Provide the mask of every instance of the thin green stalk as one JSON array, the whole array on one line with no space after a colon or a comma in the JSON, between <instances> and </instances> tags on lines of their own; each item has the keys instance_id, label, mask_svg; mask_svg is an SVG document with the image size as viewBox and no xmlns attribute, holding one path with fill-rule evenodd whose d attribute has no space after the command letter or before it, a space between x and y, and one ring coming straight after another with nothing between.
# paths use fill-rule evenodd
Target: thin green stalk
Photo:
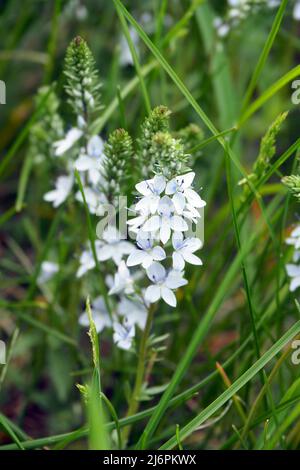
<instances>
[{"instance_id":1,"label":"thin green stalk","mask_svg":"<svg viewBox=\"0 0 300 470\"><path fill-rule=\"evenodd\" d=\"M140 396L143 384L144 378L147 355L147 344L149 337L151 329L154 314L155 310L155 304L151 304L148 310L146 323L145 327L143 331L138 354L138 361L135 382L126 417L129 417L133 415L138 411L140 400ZM131 429L129 425L124 429L123 436L124 445L126 445Z\"/></svg>"}]
</instances>

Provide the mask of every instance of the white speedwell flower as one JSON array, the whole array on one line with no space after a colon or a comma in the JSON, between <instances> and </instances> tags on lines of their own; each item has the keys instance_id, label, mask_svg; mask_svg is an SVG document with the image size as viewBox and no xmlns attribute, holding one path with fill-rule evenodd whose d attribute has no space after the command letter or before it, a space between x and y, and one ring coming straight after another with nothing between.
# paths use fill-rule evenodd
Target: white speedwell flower
<instances>
[{"instance_id":1,"label":"white speedwell flower","mask_svg":"<svg viewBox=\"0 0 300 470\"><path fill-rule=\"evenodd\" d=\"M151 265L153 261L160 261L165 259L166 255L165 251L162 247L158 246L154 246L154 240L151 234L146 232L140 231L137 236L137 244L140 249L135 249L129 256L127 260L127 267L135 266L141 264L143 268L147 269Z\"/></svg>"},{"instance_id":2,"label":"white speedwell flower","mask_svg":"<svg viewBox=\"0 0 300 470\"><path fill-rule=\"evenodd\" d=\"M185 262L195 265L201 265L203 264L200 258L193 254L195 251L199 250L202 246L201 240L195 237L192 237L184 239L182 232L174 232L172 238L172 244L175 251L172 256L173 260L173 269L181 271L185 268Z\"/></svg>"},{"instance_id":3,"label":"white speedwell flower","mask_svg":"<svg viewBox=\"0 0 300 470\"><path fill-rule=\"evenodd\" d=\"M94 321L97 333L98 333L104 330L104 328L112 326L112 322L107 310L103 297L99 296L99 297L95 298L91 305L92 316ZM89 319L87 312L84 312L79 318L79 324L85 327L89 327L90 324Z\"/></svg>"},{"instance_id":4,"label":"white speedwell flower","mask_svg":"<svg viewBox=\"0 0 300 470\"><path fill-rule=\"evenodd\" d=\"M89 140L87 144L87 149L82 149L81 152L74 165L77 170L83 172L88 172L89 181L95 186L100 182L101 178L101 171L103 162L104 154L104 144L102 139L98 136L94 134Z\"/></svg>"},{"instance_id":5,"label":"white speedwell flower","mask_svg":"<svg viewBox=\"0 0 300 470\"><path fill-rule=\"evenodd\" d=\"M178 271L172 270L167 273L165 269L160 263L154 262L147 270L147 274L149 278L154 284L150 286L146 289L145 298L149 303L153 303L157 301L161 298L168 304L174 308L177 304L175 295L173 292L173 290L178 288L187 284L187 280L183 278L182 273Z\"/></svg>"},{"instance_id":6,"label":"white speedwell flower","mask_svg":"<svg viewBox=\"0 0 300 470\"><path fill-rule=\"evenodd\" d=\"M144 196L136 205L136 210L139 211L143 209L148 211L153 214L156 212L160 201L160 195L164 190L166 186L166 179L162 176L156 176L152 179L140 182L135 186L138 192Z\"/></svg>"},{"instance_id":7,"label":"white speedwell flower","mask_svg":"<svg viewBox=\"0 0 300 470\"><path fill-rule=\"evenodd\" d=\"M143 226L141 230L148 232L156 232L159 230L160 241L164 244L166 244L170 238L171 234L171 230L176 231L188 231L188 226L186 222L182 216L175 214L175 207L172 201L169 197L165 195L160 199L157 210L157 214L149 218Z\"/></svg>"},{"instance_id":8,"label":"white speedwell flower","mask_svg":"<svg viewBox=\"0 0 300 470\"><path fill-rule=\"evenodd\" d=\"M47 282L52 279L55 274L59 271L59 265L56 263L49 261L43 261L41 265L41 269L40 273L38 277L38 282L39 284L43 284Z\"/></svg>"},{"instance_id":9,"label":"white speedwell flower","mask_svg":"<svg viewBox=\"0 0 300 470\"><path fill-rule=\"evenodd\" d=\"M134 291L134 281L130 274L130 272L126 265L125 261L121 261L119 265L118 270L114 277L114 280L113 285L109 291L109 295L116 294L124 293L125 294L132 294Z\"/></svg>"},{"instance_id":10,"label":"white speedwell flower","mask_svg":"<svg viewBox=\"0 0 300 470\"><path fill-rule=\"evenodd\" d=\"M134 339L135 333L135 325L130 323L125 319L124 323L122 324L118 322L114 322L113 327L114 332L113 333L113 339L117 346L122 349L124 350L128 350L131 348L133 337Z\"/></svg>"},{"instance_id":11,"label":"white speedwell flower","mask_svg":"<svg viewBox=\"0 0 300 470\"><path fill-rule=\"evenodd\" d=\"M83 134L83 130L74 127L69 130L66 134L64 138L53 143L55 144L53 144L55 151L55 155L57 156L61 156L71 148L72 148L75 143L81 138Z\"/></svg>"},{"instance_id":12,"label":"white speedwell flower","mask_svg":"<svg viewBox=\"0 0 300 470\"><path fill-rule=\"evenodd\" d=\"M59 176L56 181L55 184L55 189L50 191L45 194L44 195L44 200L48 202L52 202L55 208L62 204L67 198L71 191L73 186L74 180L73 175L69 175L65 176Z\"/></svg>"}]
</instances>

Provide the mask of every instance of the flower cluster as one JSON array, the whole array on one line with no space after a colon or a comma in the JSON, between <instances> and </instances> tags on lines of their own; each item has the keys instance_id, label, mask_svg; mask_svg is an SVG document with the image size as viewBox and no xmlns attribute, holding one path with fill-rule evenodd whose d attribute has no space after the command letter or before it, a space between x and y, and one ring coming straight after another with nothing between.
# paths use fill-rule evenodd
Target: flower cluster
<instances>
[{"instance_id":1,"label":"flower cluster","mask_svg":"<svg viewBox=\"0 0 300 470\"><path fill-rule=\"evenodd\" d=\"M105 328L113 329L113 340L119 348L130 350L137 328L143 329L150 304L162 299L171 306L176 307L175 290L187 284L184 274L185 264L202 265L201 260L194 254L202 245L201 239L189 235L189 230L198 223L200 216L199 210L206 204L192 187L195 175L187 165L189 158L187 151L196 145L203 137L202 131L194 124L172 134L169 128L170 110L164 106L155 107L142 124L140 136L135 143L125 129L117 129L110 134L105 142L95 132L98 111L101 107L99 82L92 55L84 40L78 37L72 41L67 51L65 66L66 83L65 88L75 121L63 134L63 124L57 113L58 102L54 101L53 112L56 116L56 133L49 148L55 163L61 169L53 188L44 195L44 200L51 203L56 209L67 200L85 202L92 216L96 215L109 204L115 204L119 196L132 197L135 182L140 181L135 187L139 197L134 208L136 216L128 222L129 232L135 236L136 242L123 239L115 226L108 225L98 236L93 247L84 238L81 242L84 248L77 258L77 278L82 279L95 269L101 269L108 292L96 296L91 306L98 333ZM41 284L50 281L60 268L49 259L43 266L39 280ZM82 185L80 192L76 186L75 170L79 174ZM84 312L80 318L80 325L88 325L88 317Z\"/></svg>"},{"instance_id":2,"label":"flower cluster","mask_svg":"<svg viewBox=\"0 0 300 470\"><path fill-rule=\"evenodd\" d=\"M193 253L203 246L199 238L186 236L191 223L197 224L200 217L199 209L205 206L204 202L191 186L195 176L192 171L169 179L162 175L155 175L152 179L140 182L135 186L138 193L142 196L136 204L135 209L137 216L127 222L131 229L136 235L137 248L129 256L127 260L127 266L131 267L141 265L146 271L147 276L152 283L145 291L145 300L150 303L154 303L161 298L172 307L176 307L176 298L173 291L188 283L184 276L185 262L201 266L201 260ZM166 262L168 258L172 259L170 270L164 267L162 262ZM168 257L166 251L171 251Z\"/></svg>"}]
</instances>

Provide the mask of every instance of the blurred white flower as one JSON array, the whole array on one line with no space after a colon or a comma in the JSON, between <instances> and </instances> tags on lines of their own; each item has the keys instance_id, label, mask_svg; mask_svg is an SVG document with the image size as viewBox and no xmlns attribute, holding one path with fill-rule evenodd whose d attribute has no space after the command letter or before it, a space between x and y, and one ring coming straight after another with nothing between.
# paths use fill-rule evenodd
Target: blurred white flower
<instances>
[{"instance_id":1,"label":"blurred white flower","mask_svg":"<svg viewBox=\"0 0 300 470\"><path fill-rule=\"evenodd\" d=\"M145 327L147 315L147 310L145 305L138 299L127 299L126 297L122 297L120 302L117 308L119 314L124 317L128 319L128 323L137 325L142 331Z\"/></svg>"},{"instance_id":2,"label":"blurred white flower","mask_svg":"<svg viewBox=\"0 0 300 470\"><path fill-rule=\"evenodd\" d=\"M41 265L41 268L40 273L38 277L38 282L39 284L43 284L47 282L51 279L52 279L55 274L59 271L59 265L56 263L49 261L43 261Z\"/></svg>"},{"instance_id":3,"label":"blurred white flower","mask_svg":"<svg viewBox=\"0 0 300 470\"><path fill-rule=\"evenodd\" d=\"M120 263L124 255L129 255L135 248L133 244L125 240L121 239L120 232L116 228L112 226L108 226L103 232L102 236L102 240L98 243L97 256L100 261L105 261L112 258L116 265L120 265Z\"/></svg>"},{"instance_id":4,"label":"blurred white flower","mask_svg":"<svg viewBox=\"0 0 300 470\"><path fill-rule=\"evenodd\" d=\"M147 275L154 285L147 287L145 294L145 298L147 302L152 303L156 302L161 298L168 304L174 308L177 304L175 295L172 290L176 289L187 284L187 280L182 277L182 273L178 271L172 270L168 273L166 271L164 267L158 262L154 262L147 270Z\"/></svg>"},{"instance_id":5,"label":"blurred white flower","mask_svg":"<svg viewBox=\"0 0 300 470\"><path fill-rule=\"evenodd\" d=\"M288 276L292 278L291 282L290 283L290 291L292 292L296 290L300 285L300 267L299 265L291 264L287 264L286 267L287 272Z\"/></svg>"},{"instance_id":6,"label":"blurred white flower","mask_svg":"<svg viewBox=\"0 0 300 470\"><path fill-rule=\"evenodd\" d=\"M95 189L93 189L89 187L84 187L84 193L87 205L91 214L96 214L100 204L105 203L106 199L103 193L101 193ZM83 198L80 190L76 194L75 199L83 203Z\"/></svg>"},{"instance_id":7,"label":"blurred white flower","mask_svg":"<svg viewBox=\"0 0 300 470\"><path fill-rule=\"evenodd\" d=\"M100 182L101 178L101 170L103 161L104 153L104 144L102 139L99 136L95 135L88 140L87 149L81 149L81 153L75 162L74 165L77 170L83 172L88 172L89 181L95 186Z\"/></svg>"},{"instance_id":8,"label":"blurred white flower","mask_svg":"<svg viewBox=\"0 0 300 470\"><path fill-rule=\"evenodd\" d=\"M122 34L120 41L120 65L124 67L129 65L133 65L133 62L132 55L125 36ZM131 27L129 27L129 33L134 46L137 53L138 53L138 50L139 36L135 29Z\"/></svg>"},{"instance_id":9,"label":"blurred white flower","mask_svg":"<svg viewBox=\"0 0 300 470\"><path fill-rule=\"evenodd\" d=\"M134 339L135 333L135 325L130 323L125 320L123 324L122 324L118 322L114 322L113 325L113 339L116 345L120 348L124 350L128 350L131 348L133 337Z\"/></svg>"},{"instance_id":10,"label":"blurred white flower","mask_svg":"<svg viewBox=\"0 0 300 470\"><path fill-rule=\"evenodd\" d=\"M126 265L125 261L124 260L120 262L117 273L114 276L114 281L113 285L109 291L109 295L116 294L124 293L127 294L132 294L134 291L134 281L130 274L130 272Z\"/></svg>"},{"instance_id":11,"label":"blurred white flower","mask_svg":"<svg viewBox=\"0 0 300 470\"><path fill-rule=\"evenodd\" d=\"M293 13L293 17L296 21L300 20L300 1L297 1L295 5L294 6Z\"/></svg>"},{"instance_id":12,"label":"blurred white flower","mask_svg":"<svg viewBox=\"0 0 300 470\"><path fill-rule=\"evenodd\" d=\"M174 232L172 238L172 244L175 251L174 251L172 255L173 261L173 269L181 271L185 268L185 262L195 265L201 265L203 264L200 258L193 254L195 251L199 250L202 246L201 240L195 237L192 237L184 239L182 232Z\"/></svg>"},{"instance_id":13,"label":"blurred white flower","mask_svg":"<svg viewBox=\"0 0 300 470\"><path fill-rule=\"evenodd\" d=\"M291 233L289 237L285 240L286 243L290 245L294 245L294 246L296 250L300 248L300 226L297 226Z\"/></svg>"},{"instance_id":14,"label":"blurred white flower","mask_svg":"<svg viewBox=\"0 0 300 470\"><path fill-rule=\"evenodd\" d=\"M70 193L74 182L73 175L69 175L67 176L59 176L56 181L55 184L55 189L48 192L44 195L43 199L48 202L52 202L54 207L56 208L57 207L65 201Z\"/></svg>"},{"instance_id":15,"label":"blurred white flower","mask_svg":"<svg viewBox=\"0 0 300 470\"><path fill-rule=\"evenodd\" d=\"M112 322L107 310L103 297L100 296L95 298L91 305L92 316L96 327L97 333L101 332L104 328L112 326ZM79 324L85 327L89 327L90 324L87 312L83 312L79 318Z\"/></svg>"},{"instance_id":16,"label":"blurred white flower","mask_svg":"<svg viewBox=\"0 0 300 470\"><path fill-rule=\"evenodd\" d=\"M74 127L69 130L66 134L64 138L53 143L53 144L55 151L55 156L59 156L63 155L66 151L73 147L74 144L80 139L83 134L83 130Z\"/></svg>"},{"instance_id":17,"label":"blurred white flower","mask_svg":"<svg viewBox=\"0 0 300 470\"><path fill-rule=\"evenodd\" d=\"M154 246L154 239L150 233L140 231L137 236L136 240L137 244L140 249L134 249L127 259L127 267L135 266L141 264L143 268L147 269L151 265L153 261L160 261L166 258L166 254L163 248L159 246Z\"/></svg>"}]
</instances>

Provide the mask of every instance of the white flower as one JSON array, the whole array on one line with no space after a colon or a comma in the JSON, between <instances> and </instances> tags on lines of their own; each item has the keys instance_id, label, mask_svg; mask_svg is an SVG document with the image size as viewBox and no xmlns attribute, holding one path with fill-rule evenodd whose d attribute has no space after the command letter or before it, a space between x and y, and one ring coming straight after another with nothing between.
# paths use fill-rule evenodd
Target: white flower
<instances>
[{"instance_id":1,"label":"white flower","mask_svg":"<svg viewBox=\"0 0 300 470\"><path fill-rule=\"evenodd\" d=\"M99 247L97 250L97 258L101 261L105 261L112 258L116 265L120 265L120 263L124 255L128 255L135 249L133 244L125 240L122 240L119 232L116 228L112 226L108 226L104 231L102 235L103 242L102 240L98 245Z\"/></svg>"},{"instance_id":2,"label":"white flower","mask_svg":"<svg viewBox=\"0 0 300 470\"><path fill-rule=\"evenodd\" d=\"M176 305L176 298L172 290L187 284L187 280L182 277L182 273L178 271L173 270L167 273L164 267L159 263L155 262L147 269L147 275L154 284L148 287L145 292L145 298L147 302L152 303L156 302L161 298L168 304L173 307L177 306Z\"/></svg>"},{"instance_id":3,"label":"white flower","mask_svg":"<svg viewBox=\"0 0 300 470\"><path fill-rule=\"evenodd\" d=\"M94 257L91 248L87 248L89 249L84 250L81 255L79 261L80 265L77 272L77 277L81 277L88 271L95 268L96 265ZM102 246L102 243L98 240L96 240L95 243L96 255Z\"/></svg>"},{"instance_id":4,"label":"white flower","mask_svg":"<svg viewBox=\"0 0 300 470\"><path fill-rule=\"evenodd\" d=\"M160 261L166 258L166 254L163 248L159 246L154 246L154 242L153 238L150 233L140 231L137 236L137 244L140 249L135 249L129 256L127 260L127 266L131 267L142 263L142 267L146 269L151 265L153 261Z\"/></svg>"},{"instance_id":5,"label":"white flower","mask_svg":"<svg viewBox=\"0 0 300 470\"><path fill-rule=\"evenodd\" d=\"M293 12L293 17L296 21L300 20L300 1L297 1L294 7Z\"/></svg>"},{"instance_id":6,"label":"white flower","mask_svg":"<svg viewBox=\"0 0 300 470\"><path fill-rule=\"evenodd\" d=\"M192 237L184 239L182 232L174 232L172 238L172 244L175 251L172 256L173 260L173 269L181 271L185 268L185 262L195 265L201 265L203 264L200 258L193 254L195 251L199 250L202 246L201 240L195 237Z\"/></svg>"},{"instance_id":7,"label":"white flower","mask_svg":"<svg viewBox=\"0 0 300 470\"><path fill-rule=\"evenodd\" d=\"M146 322L147 314L147 310L145 305L138 299L131 300L123 297L120 302L118 306L118 313L122 316L127 317L128 323L136 325L142 330L144 330Z\"/></svg>"},{"instance_id":8,"label":"white flower","mask_svg":"<svg viewBox=\"0 0 300 470\"><path fill-rule=\"evenodd\" d=\"M193 181L195 176L195 172L190 172L186 174L178 176L174 178L167 183L165 191L167 195L173 195L172 200L178 214L184 214L184 209L187 208L188 212L192 209L205 207L206 203L201 198L191 187ZM199 215L197 211L193 213Z\"/></svg>"},{"instance_id":9,"label":"white flower","mask_svg":"<svg viewBox=\"0 0 300 470\"><path fill-rule=\"evenodd\" d=\"M287 273L292 279L290 285L290 291L292 292L296 290L300 285L300 267L299 265L291 264L287 264L286 267Z\"/></svg>"},{"instance_id":10,"label":"white flower","mask_svg":"<svg viewBox=\"0 0 300 470\"><path fill-rule=\"evenodd\" d=\"M131 348L133 337L134 339L135 333L135 327L134 325L129 323L125 320L123 324L116 322L113 323L113 339L117 346L122 349L124 350L128 350Z\"/></svg>"},{"instance_id":11,"label":"white flower","mask_svg":"<svg viewBox=\"0 0 300 470\"><path fill-rule=\"evenodd\" d=\"M150 211L153 215L156 212L160 201L160 195L164 190L166 186L166 180L164 176L155 176L154 178L149 180L143 181L139 183L135 186L138 192L144 196L135 206L136 211L140 211L142 209Z\"/></svg>"},{"instance_id":12,"label":"white flower","mask_svg":"<svg viewBox=\"0 0 300 470\"><path fill-rule=\"evenodd\" d=\"M58 264L53 262L47 261L43 261L41 265L41 270L38 279L39 284L43 284L50 280L59 270L59 268Z\"/></svg>"},{"instance_id":13,"label":"white flower","mask_svg":"<svg viewBox=\"0 0 300 470\"><path fill-rule=\"evenodd\" d=\"M133 65L133 61L130 49L127 42L126 38L123 34L121 37L120 44L120 65L124 67L128 65ZM132 41L135 47L135 49L137 49L139 40L139 37L136 31L131 27L129 27L129 33Z\"/></svg>"},{"instance_id":14,"label":"white flower","mask_svg":"<svg viewBox=\"0 0 300 470\"><path fill-rule=\"evenodd\" d=\"M74 144L80 139L83 134L83 130L76 128L71 128L67 133L64 138L53 143L53 145L55 149L55 156L59 156L63 155L66 151L73 147Z\"/></svg>"},{"instance_id":15,"label":"white flower","mask_svg":"<svg viewBox=\"0 0 300 470\"><path fill-rule=\"evenodd\" d=\"M294 246L296 250L300 248L300 226L298 226L291 232L290 237L289 237L285 240L287 244L291 245L295 245Z\"/></svg>"},{"instance_id":16,"label":"white flower","mask_svg":"<svg viewBox=\"0 0 300 470\"><path fill-rule=\"evenodd\" d=\"M82 277L85 273L92 269L94 269L96 265L94 257L91 250L84 250L81 255L79 260L80 264L80 265L77 271L76 275L78 278Z\"/></svg>"},{"instance_id":17,"label":"white flower","mask_svg":"<svg viewBox=\"0 0 300 470\"><path fill-rule=\"evenodd\" d=\"M82 152L74 164L75 168L79 171L88 172L88 176L90 181L94 186L98 184L101 179L101 174L100 172L102 167L104 152L104 144L102 139L99 136L95 135L89 139L87 146L87 152L83 148Z\"/></svg>"},{"instance_id":18,"label":"white flower","mask_svg":"<svg viewBox=\"0 0 300 470\"><path fill-rule=\"evenodd\" d=\"M48 192L43 196L44 200L48 202L52 202L54 207L57 207L64 202L70 193L73 185L73 178L72 174L67 176L59 176L56 181L55 184L55 189Z\"/></svg>"},{"instance_id":19,"label":"white flower","mask_svg":"<svg viewBox=\"0 0 300 470\"><path fill-rule=\"evenodd\" d=\"M87 205L91 214L96 214L98 209L99 205L106 202L106 199L103 193L101 193L96 190L89 187L85 187L84 189L84 193ZM78 191L75 196L77 200L83 203L83 198L81 192L82 191Z\"/></svg>"},{"instance_id":20,"label":"white flower","mask_svg":"<svg viewBox=\"0 0 300 470\"><path fill-rule=\"evenodd\" d=\"M104 300L100 295L99 297L95 298L91 305L92 316L96 327L97 333L101 332L106 327L112 327L112 322L107 310ZM83 312L79 318L79 324L85 327L89 327L90 324L87 312Z\"/></svg>"},{"instance_id":21,"label":"white flower","mask_svg":"<svg viewBox=\"0 0 300 470\"><path fill-rule=\"evenodd\" d=\"M139 215L127 221L127 223L129 226L129 230L133 232L133 233L137 233L139 232L141 228L147 220L150 214L150 210L149 210L146 208L141 208L139 211Z\"/></svg>"},{"instance_id":22,"label":"white flower","mask_svg":"<svg viewBox=\"0 0 300 470\"><path fill-rule=\"evenodd\" d=\"M148 232L155 232L159 230L160 241L161 240L163 244L167 243L171 235L171 229L175 231L184 231L188 230L188 226L186 222L182 217L178 215L174 215L175 209L174 205L171 199L167 196L164 196L160 199L157 211L159 215L154 215L148 219L142 227L142 230Z\"/></svg>"},{"instance_id":23,"label":"white flower","mask_svg":"<svg viewBox=\"0 0 300 470\"><path fill-rule=\"evenodd\" d=\"M133 286L134 282L130 274L130 272L125 263L125 261L121 261L118 268L118 272L116 273L114 277L114 281L113 285L109 291L109 295L116 294L124 293L127 294L131 294L135 291Z\"/></svg>"}]
</instances>

